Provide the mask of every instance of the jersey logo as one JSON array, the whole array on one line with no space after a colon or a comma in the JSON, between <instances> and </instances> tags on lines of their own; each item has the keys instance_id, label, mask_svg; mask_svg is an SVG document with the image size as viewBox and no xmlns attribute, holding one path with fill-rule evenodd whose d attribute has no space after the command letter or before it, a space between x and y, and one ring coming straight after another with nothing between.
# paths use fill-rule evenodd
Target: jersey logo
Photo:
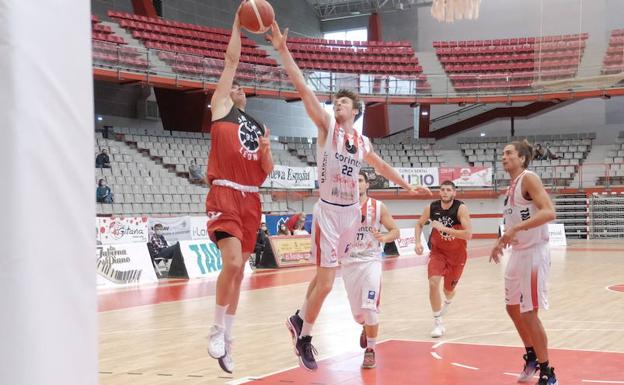
<instances>
[{"instance_id":1,"label":"jersey logo","mask_svg":"<svg viewBox=\"0 0 624 385\"><path fill-rule=\"evenodd\" d=\"M440 221L445 227L452 228L454 222L452 218L447 216L442 216L439 221ZM448 234L444 232L439 232L442 239L446 241L451 241L455 239L455 237L451 236Z\"/></svg>"},{"instance_id":2,"label":"jersey logo","mask_svg":"<svg viewBox=\"0 0 624 385\"><path fill-rule=\"evenodd\" d=\"M520 213L522 221L526 221L526 220L530 219L530 212L528 208L526 209L520 210Z\"/></svg>"},{"instance_id":3,"label":"jersey logo","mask_svg":"<svg viewBox=\"0 0 624 385\"><path fill-rule=\"evenodd\" d=\"M248 120L242 115L239 119L239 140L242 146L249 152L254 153L258 151L259 147L259 139L263 134L262 129L252 122Z\"/></svg>"},{"instance_id":4,"label":"jersey logo","mask_svg":"<svg viewBox=\"0 0 624 385\"><path fill-rule=\"evenodd\" d=\"M355 143L351 144L352 143L348 140L346 140L345 143L345 148L348 153L352 154L356 154L358 150L357 146Z\"/></svg>"},{"instance_id":5,"label":"jersey logo","mask_svg":"<svg viewBox=\"0 0 624 385\"><path fill-rule=\"evenodd\" d=\"M375 298L375 296L376 292L371 290L372 291L368 291L368 299L370 300L374 300Z\"/></svg>"}]
</instances>

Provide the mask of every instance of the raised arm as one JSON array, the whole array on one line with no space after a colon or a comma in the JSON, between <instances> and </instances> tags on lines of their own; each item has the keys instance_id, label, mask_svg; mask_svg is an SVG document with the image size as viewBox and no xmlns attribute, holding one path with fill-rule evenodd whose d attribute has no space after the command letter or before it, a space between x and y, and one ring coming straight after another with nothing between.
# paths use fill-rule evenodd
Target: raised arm
<instances>
[{"instance_id":1,"label":"raised arm","mask_svg":"<svg viewBox=\"0 0 624 385\"><path fill-rule=\"evenodd\" d=\"M287 27L282 34L276 21L271 27L271 34L267 35L267 39L272 42L274 49L279 53L282 63L291 81L299 93L303 101L306 110L309 116L318 128L318 143L324 144L327 134L331 117L328 112L323 109L320 102L314 93L307 85L301 71L295 62L286 44L288 29Z\"/></svg>"},{"instance_id":2,"label":"raised arm","mask_svg":"<svg viewBox=\"0 0 624 385\"><path fill-rule=\"evenodd\" d=\"M425 193L431 196L431 191L427 187L421 186L413 186L409 185L393 167L388 164L375 153L371 144L371 148L364 158L364 159L369 165L373 167L378 174L383 176L390 181L398 185L412 194Z\"/></svg>"},{"instance_id":3,"label":"raised arm","mask_svg":"<svg viewBox=\"0 0 624 385\"><path fill-rule=\"evenodd\" d=\"M420 217L417 221L415 227L415 250L418 255L420 255L423 253L423 249L421 239L422 230L427 221L430 219L430 207L428 204L423 211L422 215Z\"/></svg>"},{"instance_id":4,"label":"raised arm","mask_svg":"<svg viewBox=\"0 0 624 385\"><path fill-rule=\"evenodd\" d=\"M241 36L239 14L237 9L232 29L230 40L226 50L223 70L215 91L212 96L211 100L212 120L217 120L225 117L234 104L230 97L230 93L241 54Z\"/></svg>"}]
</instances>

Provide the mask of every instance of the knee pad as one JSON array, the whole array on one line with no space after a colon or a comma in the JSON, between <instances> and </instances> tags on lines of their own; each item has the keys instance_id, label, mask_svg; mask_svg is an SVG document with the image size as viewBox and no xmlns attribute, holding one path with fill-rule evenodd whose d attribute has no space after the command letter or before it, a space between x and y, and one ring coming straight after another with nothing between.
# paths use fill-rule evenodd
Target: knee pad
<instances>
[{"instance_id":1,"label":"knee pad","mask_svg":"<svg viewBox=\"0 0 624 385\"><path fill-rule=\"evenodd\" d=\"M364 316L365 324L368 325L375 325L379 323L377 310L367 309L364 312Z\"/></svg>"}]
</instances>

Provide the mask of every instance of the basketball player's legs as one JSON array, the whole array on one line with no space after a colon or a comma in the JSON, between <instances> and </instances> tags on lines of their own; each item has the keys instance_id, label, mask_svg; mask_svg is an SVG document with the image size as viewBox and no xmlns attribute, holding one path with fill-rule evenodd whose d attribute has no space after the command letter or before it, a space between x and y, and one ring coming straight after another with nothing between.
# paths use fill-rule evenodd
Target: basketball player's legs
<instances>
[{"instance_id":1,"label":"basketball player's legs","mask_svg":"<svg viewBox=\"0 0 624 385\"><path fill-rule=\"evenodd\" d=\"M549 307L546 300L545 283L548 273L549 260L543 262L542 268L539 272L542 279L537 281L535 271L535 263L539 264L543 258L543 250L532 248L528 250L512 251L505 274L505 297L507 304L506 308L526 349L525 362L524 368L518 377L518 382L528 382L532 380L534 374L543 367L543 372L551 375L548 361L547 338L544 328L538 317L538 309Z\"/></svg>"},{"instance_id":2,"label":"basketball player's legs","mask_svg":"<svg viewBox=\"0 0 624 385\"><path fill-rule=\"evenodd\" d=\"M440 291L440 286L442 278L446 273L447 269L447 263L445 257L436 253L432 252L429 259L428 268L429 290L429 298L434 320L434 328L431 332L431 337L436 338L441 337L445 332L442 320L442 301Z\"/></svg>"},{"instance_id":3,"label":"basketball player's legs","mask_svg":"<svg viewBox=\"0 0 624 385\"><path fill-rule=\"evenodd\" d=\"M434 313L440 312L442 307L442 301L440 291L440 287L442 276L440 275L436 275L429 277L429 296L431 308Z\"/></svg>"},{"instance_id":4,"label":"basketball player's legs","mask_svg":"<svg viewBox=\"0 0 624 385\"><path fill-rule=\"evenodd\" d=\"M376 367L375 352L376 342L379 330L378 307L380 302L381 280L382 269L380 260L370 260L372 261L350 263L342 264L341 268L344 284L348 297L352 313L355 321L363 327L359 342L361 348L365 349L362 368L369 369Z\"/></svg>"},{"instance_id":5,"label":"basketball player's legs","mask_svg":"<svg viewBox=\"0 0 624 385\"><path fill-rule=\"evenodd\" d=\"M548 309L549 306L547 298L547 281L550 270L550 251L547 243L533 247L525 252L523 259L527 262L524 263L520 282L522 298L520 305L520 315L521 321L531 340L534 351L536 360L539 366L541 382L556 383L556 378L553 370L550 366L548 351L548 340L546 332L539 318L539 308Z\"/></svg>"},{"instance_id":6,"label":"basketball player's legs","mask_svg":"<svg viewBox=\"0 0 624 385\"><path fill-rule=\"evenodd\" d=\"M310 283L308 290L308 294L306 299L305 312L302 317L304 321L303 327L301 335L303 336L310 335L312 325L316 320L326 297L331 291L335 278L337 267L324 267L318 266L316 274L314 278ZM308 324L309 329L306 329L306 324Z\"/></svg>"}]
</instances>

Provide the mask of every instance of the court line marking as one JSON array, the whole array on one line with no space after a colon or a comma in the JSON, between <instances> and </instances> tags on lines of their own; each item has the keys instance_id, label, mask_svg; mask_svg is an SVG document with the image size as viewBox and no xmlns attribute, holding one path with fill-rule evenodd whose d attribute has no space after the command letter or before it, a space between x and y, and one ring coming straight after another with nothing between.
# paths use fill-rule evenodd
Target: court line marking
<instances>
[{"instance_id":1,"label":"court line marking","mask_svg":"<svg viewBox=\"0 0 624 385\"><path fill-rule=\"evenodd\" d=\"M458 363L454 362L452 362L451 365L458 367L464 368L472 370L479 370L479 368L474 367Z\"/></svg>"},{"instance_id":2,"label":"court line marking","mask_svg":"<svg viewBox=\"0 0 624 385\"><path fill-rule=\"evenodd\" d=\"M588 380L584 379L580 381L582 382L589 383L596 383L615 384L624 384L624 381L619 381L601 380Z\"/></svg>"},{"instance_id":3,"label":"court line marking","mask_svg":"<svg viewBox=\"0 0 624 385\"><path fill-rule=\"evenodd\" d=\"M438 360L442 360L442 358L437 352L433 352L433 351L429 353L434 357L434 358Z\"/></svg>"},{"instance_id":4,"label":"court line marking","mask_svg":"<svg viewBox=\"0 0 624 385\"><path fill-rule=\"evenodd\" d=\"M611 289L611 286L623 286L624 288L624 284L613 284L615 285L610 285L605 287L606 290L614 293L621 294L624 292L622 291L620 291Z\"/></svg>"}]
</instances>

